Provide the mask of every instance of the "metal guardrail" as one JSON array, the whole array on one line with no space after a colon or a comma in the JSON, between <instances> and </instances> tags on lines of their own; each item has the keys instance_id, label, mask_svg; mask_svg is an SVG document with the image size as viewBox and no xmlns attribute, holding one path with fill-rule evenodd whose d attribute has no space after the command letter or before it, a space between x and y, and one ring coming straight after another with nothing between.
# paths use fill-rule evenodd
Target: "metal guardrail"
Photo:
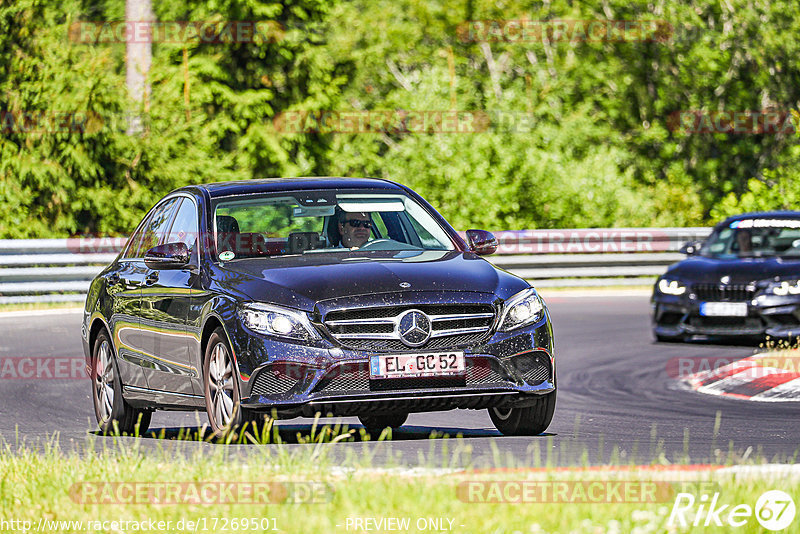
<instances>
[{"instance_id":1,"label":"metal guardrail","mask_svg":"<svg viewBox=\"0 0 800 534\"><path fill-rule=\"evenodd\" d=\"M529 280L538 287L578 287L626 285L648 285L672 263L685 257L676 251L687 241L706 239L711 230L707 228L664 228L642 229L620 228L616 229L581 229L502 231L495 234L499 242L498 253L488 258L495 265ZM116 257L126 238L71 238L67 239L0 240L0 303L51 302L83 302L91 279Z\"/></svg>"}]
</instances>

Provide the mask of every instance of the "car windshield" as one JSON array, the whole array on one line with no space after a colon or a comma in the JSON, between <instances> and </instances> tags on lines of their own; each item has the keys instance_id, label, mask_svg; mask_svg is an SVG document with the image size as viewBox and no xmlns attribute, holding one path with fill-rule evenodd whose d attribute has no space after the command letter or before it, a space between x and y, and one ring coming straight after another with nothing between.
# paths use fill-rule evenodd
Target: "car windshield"
<instances>
[{"instance_id":1,"label":"car windshield","mask_svg":"<svg viewBox=\"0 0 800 534\"><path fill-rule=\"evenodd\" d=\"M369 250L384 251L409 250L454 250L455 245L441 225L418 203L404 194L384 194L364 192L322 191L301 191L268 195L231 197L218 199L214 207L214 227L218 258L223 261L245 258L305 254L346 253Z\"/></svg>"},{"instance_id":2,"label":"car windshield","mask_svg":"<svg viewBox=\"0 0 800 534\"><path fill-rule=\"evenodd\" d=\"M784 257L800 257L800 219L746 219L735 221L713 233L703 247L702 254L707 256L724 258L773 256Z\"/></svg>"}]
</instances>

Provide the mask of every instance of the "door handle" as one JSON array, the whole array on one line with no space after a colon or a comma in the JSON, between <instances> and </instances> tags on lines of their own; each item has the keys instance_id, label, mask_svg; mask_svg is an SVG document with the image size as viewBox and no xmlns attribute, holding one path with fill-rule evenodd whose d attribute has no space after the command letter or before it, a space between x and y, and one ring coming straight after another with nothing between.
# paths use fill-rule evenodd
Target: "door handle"
<instances>
[{"instance_id":1,"label":"door handle","mask_svg":"<svg viewBox=\"0 0 800 534\"><path fill-rule=\"evenodd\" d=\"M147 275L145 279L144 284L145 286L149 286L157 282L159 277L158 273L157 271L153 271Z\"/></svg>"}]
</instances>

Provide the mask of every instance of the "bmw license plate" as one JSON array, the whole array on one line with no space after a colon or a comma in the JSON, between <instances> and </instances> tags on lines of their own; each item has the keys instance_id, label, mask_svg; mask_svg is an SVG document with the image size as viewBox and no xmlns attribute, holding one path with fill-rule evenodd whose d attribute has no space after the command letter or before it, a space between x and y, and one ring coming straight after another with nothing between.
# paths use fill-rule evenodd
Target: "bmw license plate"
<instances>
[{"instance_id":1,"label":"bmw license plate","mask_svg":"<svg viewBox=\"0 0 800 534\"><path fill-rule=\"evenodd\" d=\"M400 354L382 355L371 355L370 372L371 378L392 378L465 375L465 360L463 352L450 351L452 352L432 353Z\"/></svg>"},{"instance_id":2,"label":"bmw license plate","mask_svg":"<svg viewBox=\"0 0 800 534\"><path fill-rule=\"evenodd\" d=\"M748 311L747 302L704 302L700 304L700 315L705 316L712 316L743 317L747 316Z\"/></svg>"}]
</instances>

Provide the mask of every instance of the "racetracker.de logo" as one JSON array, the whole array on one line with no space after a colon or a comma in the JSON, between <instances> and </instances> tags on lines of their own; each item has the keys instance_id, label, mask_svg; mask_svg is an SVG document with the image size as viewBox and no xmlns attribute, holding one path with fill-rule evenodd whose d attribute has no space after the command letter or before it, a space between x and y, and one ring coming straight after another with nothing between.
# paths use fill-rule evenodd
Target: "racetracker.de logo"
<instances>
[{"instance_id":1,"label":"racetracker.de logo","mask_svg":"<svg viewBox=\"0 0 800 534\"><path fill-rule=\"evenodd\" d=\"M791 111L779 110L723 110L715 111L693 110L684 110L671 113L667 120L667 126L670 131L688 134L710 134L717 133L747 135L794 135L796 129L794 116Z\"/></svg>"},{"instance_id":2,"label":"racetracker.de logo","mask_svg":"<svg viewBox=\"0 0 800 534\"><path fill-rule=\"evenodd\" d=\"M81 357L5 357L0 359L0 380L50 380L73 379L86 379L85 360Z\"/></svg>"},{"instance_id":3,"label":"racetracker.de logo","mask_svg":"<svg viewBox=\"0 0 800 534\"><path fill-rule=\"evenodd\" d=\"M235 482L213 481L187 482L99 482L87 481L73 484L68 491L72 501L79 504L165 505L258 504L313 504L330 502L334 489L327 483L312 481L282 482Z\"/></svg>"},{"instance_id":4,"label":"racetracker.de logo","mask_svg":"<svg viewBox=\"0 0 800 534\"><path fill-rule=\"evenodd\" d=\"M669 377L682 380L694 377L699 374L707 378L708 382L746 371L750 378L761 378L773 374L777 371L783 371L791 373L800 373L800 355L775 353L749 358L740 358L721 356L683 356L671 358L666 362L666 372Z\"/></svg>"},{"instance_id":5,"label":"racetracker.de logo","mask_svg":"<svg viewBox=\"0 0 800 534\"><path fill-rule=\"evenodd\" d=\"M71 24L69 30L69 41L82 44L119 43L186 43L195 42L209 44L260 44L279 41L285 37L286 29L277 21L109 21L99 22L79 21Z\"/></svg>"},{"instance_id":6,"label":"racetracker.de logo","mask_svg":"<svg viewBox=\"0 0 800 534\"><path fill-rule=\"evenodd\" d=\"M24 110L19 111L0 111L0 133L5 135L16 134L46 134L69 133L96 133L104 127L104 120L98 113L87 111Z\"/></svg>"},{"instance_id":7,"label":"racetracker.de logo","mask_svg":"<svg viewBox=\"0 0 800 534\"><path fill-rule=\"evenodd\" d=\"M711 482L684 482L631 480L492 480L490 481L467 481L459 483L456 489L458 500L469 503L656 503L671 502L676 496L686 491L708 491L716 486Z\"/></svg>"},{"instance_id":8,"label":"racetracker.de logo","mask_svg":"<svg viewBox=\"0 0 800 534\"><path fill-rule=\"evenodd\" d=\"M288 111L278 114L273 120L273 126L277 132L286 134L339 133L443 134L467 134L488 131L491 120L486 111L418 110L318 110L316 111Z\"/></svg>"},{"instance_id":9,"label":"racetracker.de logo","mask_svg":"<svg viewBox=\"0 0 800 534\"><path fill-rule=\"evenodd\" d=\"M592 42L666 42L671 40L673 33L673 26L664 20L615 20L593 19L557 19L551 20L508 19L504 20L478 20L466 21L457 27L457 35L460 41L466 43L500 42L513 43L553 43L564 42L569 43Z\"/></svg>"}]
</instances>

